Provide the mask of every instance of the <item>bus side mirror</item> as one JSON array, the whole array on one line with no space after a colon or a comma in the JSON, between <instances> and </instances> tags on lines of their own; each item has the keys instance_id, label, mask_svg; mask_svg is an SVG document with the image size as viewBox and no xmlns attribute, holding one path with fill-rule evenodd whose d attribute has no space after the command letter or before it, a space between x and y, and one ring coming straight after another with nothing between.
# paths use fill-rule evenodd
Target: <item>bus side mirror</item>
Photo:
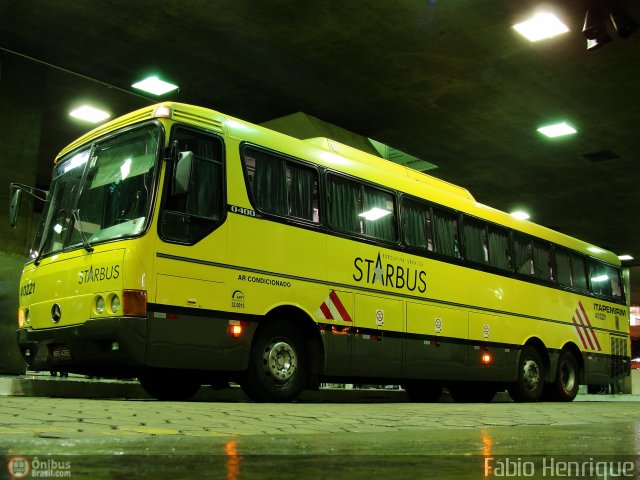
<instances>
[{"instance_id":1,"label":"bus side mirror","mask_svg":"<svg viewBox=\"0 0 640 480\"><path fill-rule=\"evenodd\" d=\"M16 228L18 214L19 212L20 202L22 190L18 187L15 187L15 191L14 191L10 201L9 216L9 220L11 228Z\"/></svg>"},{"instance_id":2,"label":"bus side mirror","mask_svg":"<svg viewBox=\"0 0 640 480\"><path fill-rule=\"evenodd\" d=\"M190 185L193 161L193 152L189 151L179 153L174 173L172 193L174 195L180 195L188 193Z\"/></svg>"}]
</instances>

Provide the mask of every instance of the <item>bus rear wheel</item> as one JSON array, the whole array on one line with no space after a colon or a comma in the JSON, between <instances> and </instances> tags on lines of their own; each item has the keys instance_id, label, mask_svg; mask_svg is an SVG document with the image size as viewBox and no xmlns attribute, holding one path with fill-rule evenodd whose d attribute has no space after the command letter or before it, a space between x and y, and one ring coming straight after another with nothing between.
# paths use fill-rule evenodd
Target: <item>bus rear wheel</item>
<instances>
[{"instance_id":1,"label":"bus rear wheel","mask_svg":"<svg viewBox=\"0 0 640 480\"><path fill-rule=\"evenodd\" d=\"M248 368L244 380L241 385L243 390L252 400L260 402L282 402L291 401L297 398L306 386L307 374L307 357L304 347L304 338L296 326L288 322L275 322L258 331L253 343Z\"/></svg>"},{"instance_id":2,"label":"bus rear wheel","mask_svg":"<svg viewBox=\"0 0 640 480\"><path fill-rule=\"evenodd\" d=\"M578 363L574 355L567 350L563 350L560 354L558 361L556 376L554 381L545 385L544 396L545 400L563 402L571 401L576 397L579 386L579 368Z\"/></svg>"},{"instance_id":3,"label":"bus rear wheel","mask_svg":"<svg viewBox=\"0 0 640 480\"><path fill-rule=\"evenodd\" d=\"M538 350L526 344L521 353L518 368L518 376L516 381L508 387L508 391L512 399L517 402L534 402L540 400L544 387L544 365Z\"/></svg>"},{"instance_id":4,"label":"bus rear wheel","mask_svg":"<svg viewBox=\"0 0 640 480\"><path fill-rule=\"evenodd\" d=\"M151 369L141 374L138 378L143 389L152 397L162 401L187 401L199 391L201 384L198 380L176 371L157 369Z\"/></svg>"}]
</instances>

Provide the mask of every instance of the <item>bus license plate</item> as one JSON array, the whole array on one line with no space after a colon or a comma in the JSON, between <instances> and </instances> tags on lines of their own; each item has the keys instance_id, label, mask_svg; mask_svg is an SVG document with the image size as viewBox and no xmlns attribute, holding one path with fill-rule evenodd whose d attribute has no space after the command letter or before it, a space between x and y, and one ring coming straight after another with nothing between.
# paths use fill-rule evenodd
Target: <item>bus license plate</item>
<instances>
[{"instance_id":1,"label":"bus license plate","mask_svg":"<svg viewBox=\"0 0 640 480\"><path fill-rule=\"evenodd\" d=\"M69 360L73 357L71 357L71 353L68 347L64 346L55 346L53 347L52 348L52 354L54 359L57 360Z\"/></svg>"}]
</instances>

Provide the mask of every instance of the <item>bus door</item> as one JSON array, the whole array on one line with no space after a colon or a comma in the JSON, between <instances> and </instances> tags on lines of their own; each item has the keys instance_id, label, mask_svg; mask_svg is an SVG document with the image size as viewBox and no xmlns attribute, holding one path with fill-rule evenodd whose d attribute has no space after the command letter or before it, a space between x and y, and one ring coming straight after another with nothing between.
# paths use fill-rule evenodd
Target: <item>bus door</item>
<instances>
[{"instance_id":1,"label":"bus door","mask_svg":"<svg viewBox=\"0 0 640 480\"><path fill-rule=\"evenodd\" d=\"M223 224L225 217L225 203L223 142L219 137L185 127L177 127L172 131L171 144L178 149L173 160L167 163L159 221L159 241L156 257L156 299L149 325L149 363L156 367L188 368L197 365L202 368L221 367L210 364L218 358L210 352L225 349L221 342L227 341L228 321L216 317L215 312L227 309L229 302L226 279L228 271L222 268L228 257L227 235Z\"/></svg>"},{"instance_id":2,"label":"bus door","mask_svg":"<svg viewBox=\"0 0 640 480\"><path fill-rule=\"evenodd\" d=\"M384 378L400 378L402 365L404 329L403 302L373 295L356 294L353 324L351 375L356 376Z\"/></svg>"}]
</instances>

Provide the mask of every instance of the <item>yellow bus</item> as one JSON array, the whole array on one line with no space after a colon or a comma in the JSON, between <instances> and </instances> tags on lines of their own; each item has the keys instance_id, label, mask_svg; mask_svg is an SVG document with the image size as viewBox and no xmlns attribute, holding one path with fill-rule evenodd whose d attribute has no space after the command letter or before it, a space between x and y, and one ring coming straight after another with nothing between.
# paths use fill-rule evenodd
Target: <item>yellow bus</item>
<instances>
[{"instance_id":1,"label":"yellow bus","mask_svg":"<svg viewBox=\"0 0 640 480\"><path fill-rule=\"evenodd\" d=\"M324 138L300 140L203 108L177 103L165 103L133 112L94 129L65 148L57 157L39 229L21 279L17 342L30 369L138 379L152 397L170 400L188 400L203 385L223 386L235 381L255 401L289 401L322 383L401 384L413 401L436 401L446 388L455 401L490 401L497 391L507 390L515 401L573 400L580 385L608 385L629 372L629 316L618 258L608 251L477 203L467 190ZM23 185L13 185L12 208L14 224Z\"/></svg>"}]
</instances>

